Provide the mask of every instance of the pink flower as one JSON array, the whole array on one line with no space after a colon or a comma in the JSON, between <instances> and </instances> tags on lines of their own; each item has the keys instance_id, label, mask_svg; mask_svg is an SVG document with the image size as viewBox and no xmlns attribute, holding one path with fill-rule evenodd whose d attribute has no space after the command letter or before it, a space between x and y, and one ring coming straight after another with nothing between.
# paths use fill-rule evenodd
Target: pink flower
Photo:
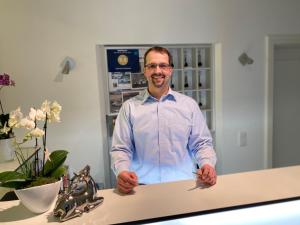
<instances>
[{"instance_id":1,"label":"pink flower","mask_svg":"<svg viewBox=\"0 0 300 225\"><path fill-rule=\"evenodd\" d=\"M0 72L0 90L5 86L15 86L15 81L14 81L10 79L10 75L9 75L5 73L1 74ZM4 111L1 100L0 98L0 103L1 113L4 114L5 114Z\"/></svg>"},{"instance_id":2,"label":"pink flower","mask_svg":"<svg viewBox=\"0 0 300 225\"><path fill-rule=\"evenodd\" d=\"M0 74L0 85L4 86L8 86L12 85L10 86L15 86L15 82L12 80L10 80L10 76L8 74L4 73L5 74Z\"/></svg>"}]
</instances>

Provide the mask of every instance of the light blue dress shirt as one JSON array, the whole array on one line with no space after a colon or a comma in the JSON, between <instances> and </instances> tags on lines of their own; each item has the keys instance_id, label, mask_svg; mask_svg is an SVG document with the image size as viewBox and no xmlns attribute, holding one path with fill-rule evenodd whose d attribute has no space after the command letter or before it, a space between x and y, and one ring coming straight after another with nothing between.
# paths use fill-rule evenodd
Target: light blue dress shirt
<instances>
[{"instance_id":1,"label":"light blue dress shirt","mask_svg":"<svg viewBox=\"0 0 300 225\"><path fill-rule=\"evenodd\" d=\"M130 99L124 102L117 117L113 133L111 154L112 164L112 169L116 175L123 170L134 171L138 177L138 182L147 184L165 182L188 179L193 179L194 176L192 172L196 170L196 162L200 167L205 163L215 166L216 160L216 155L212 145L212 138L203 116L196 102L192 98L169 89L168 93L159 100L151 96L147 90L141 94Z\"/></svg>"}]
</instances>

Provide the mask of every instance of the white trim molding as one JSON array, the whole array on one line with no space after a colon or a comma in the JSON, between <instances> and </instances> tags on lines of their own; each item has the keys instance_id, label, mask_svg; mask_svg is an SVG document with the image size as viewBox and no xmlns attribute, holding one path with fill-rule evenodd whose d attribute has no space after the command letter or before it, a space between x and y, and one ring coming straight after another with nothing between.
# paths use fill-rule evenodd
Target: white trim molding
<instances>
[{"instance_id":1,"label":"white trim molding","mask_svg":"<svg viewBox=\"0 0 300 225\"><path fill-rule=\"evenodd\" d=\"M215 94L214 98L215 112L215 132L216 148L216 152L218 159L218 161L216 167L218 174L223 174L224 169L222 164L223 158L223 153L222 155L223 150L222 147L224 146L223 143L223 112L222 101L223 89L222 84L223 86L222 73L222 47L221 43L215 43L214 46L214 67L213 65L215 77L214 78L214 85Z\"/></svg>"}]
</instances>

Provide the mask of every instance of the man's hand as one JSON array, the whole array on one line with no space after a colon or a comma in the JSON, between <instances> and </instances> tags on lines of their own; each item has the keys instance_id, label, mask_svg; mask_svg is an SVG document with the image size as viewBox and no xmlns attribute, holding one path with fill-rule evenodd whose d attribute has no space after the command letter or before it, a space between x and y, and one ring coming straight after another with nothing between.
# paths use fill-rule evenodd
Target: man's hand
<instances>
[{"instance_id":1,"label":"man's hand","mask_svg":"<svg viewBox=\"0 0 300 225\"><path fill-rule=\"evenodd\" d=\"M217 177L216 172L214 168L208 164L204 164L201 168L197 170L197 182L199 182L208 185L212 185L216 184L216 181Z\"/></svg>"},{"instance_id":2,"label":"man's hand","mask_svg":"<svg viewBox=\"0 0 300 225\"><path fill-rule=\"evenodd\" d=\"M121 193L125 193L126 194L132 191L134 187L138 185L138 179L135 173L133 172L125 171L123 171L119 173L117 177L117 188Z\"/></svg>"}]
</instances>

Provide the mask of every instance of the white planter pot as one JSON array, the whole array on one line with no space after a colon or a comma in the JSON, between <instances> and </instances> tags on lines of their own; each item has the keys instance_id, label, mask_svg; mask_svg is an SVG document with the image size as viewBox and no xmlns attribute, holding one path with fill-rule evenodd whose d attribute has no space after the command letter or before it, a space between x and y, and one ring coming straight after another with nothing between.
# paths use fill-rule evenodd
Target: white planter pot
<instances>
[{"instance_id":1,"label":"white planter pot","mask_svg":"<svg viewBox=\"0 0 300 225\"><path fill-rule=\"evenodd\" d=\"M9 139L0 139L0 163L8 161L13 160L14 156L14 150L12 146L12 138L7 138Z\"/></svg>"},{"instance_id":2,"label":"white planter pot","mask_svg":"<svg viewBox=\"0 0 300 225\"><path fill-rule=\"evenodd\" d=\"M61 180L54 183L37 186L29 188L17 190L15 190L15 192L17 196L23 205L32 212L37 213L42 213L48 211L51 206L56 199L61 185Z\"/></svg>"}]
</instances>

